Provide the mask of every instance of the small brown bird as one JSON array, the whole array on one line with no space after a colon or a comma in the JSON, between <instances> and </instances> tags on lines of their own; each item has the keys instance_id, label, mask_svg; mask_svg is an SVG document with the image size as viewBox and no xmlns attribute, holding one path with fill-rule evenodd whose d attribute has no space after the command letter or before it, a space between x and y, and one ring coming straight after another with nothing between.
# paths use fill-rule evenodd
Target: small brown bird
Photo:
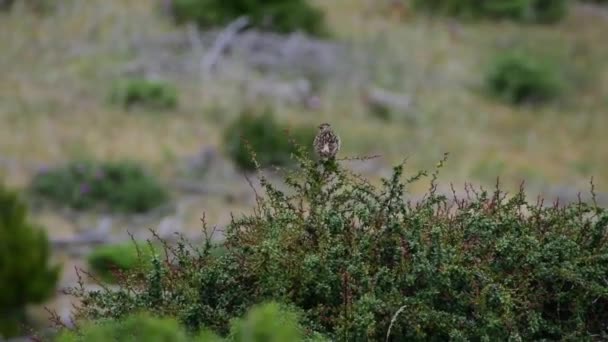
<instances>
[{"instance_id":1,"label":"small brown bird","mask_svg":"<svg viewBox=\"0 0 608 342\"><path fill-rule=\"evenodd\" d=\"M315 152L323 159L333 159L339 151L341 146L341 141L338 135L333 131L328 123L324 123L319 126L319 131L316 136L314 140L313 145Z\"/></svg>"}]
</instances>

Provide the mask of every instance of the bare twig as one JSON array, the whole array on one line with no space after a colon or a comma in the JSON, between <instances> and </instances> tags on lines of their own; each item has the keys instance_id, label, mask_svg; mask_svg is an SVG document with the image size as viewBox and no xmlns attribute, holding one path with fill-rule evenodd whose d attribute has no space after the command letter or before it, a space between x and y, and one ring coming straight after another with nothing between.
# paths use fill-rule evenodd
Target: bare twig
<instances>
[{"instance_id":1,"label":"bare twig","mask_svg":"<svg viewBox=\"0 0 608 342\"><path fill-rule=\"evenodd\" d=\"M261 198L258 193L251 180L248 176L247 174L243 174L248 184L253 191L256 199L256 203L257 201L258 203Z\"/></svg>"},{"instance_id":2,"label":"bare twig","mask_svg":"<svg viewBox=\"0 0 608 342\"><path fill-rule=\"evenodd\" d=\"M406 307L405 305L401 307L400 307L391 319L391 320L387 333L386 337L386 341L389 341L390 336L392 328L398 317L403 311Z\"/></svg>"},{"instance_id":3,"label":"bare twig","mask_svg":"<svg viewBox=\"0 0 608 342\"><path fill-rule=\"evenodd\" d=\"M338 158L337 160L340 161L363 161L375 159L382 157L381 155L372 155L370 156L355 156Z\"/></svg>"}]
</instances>

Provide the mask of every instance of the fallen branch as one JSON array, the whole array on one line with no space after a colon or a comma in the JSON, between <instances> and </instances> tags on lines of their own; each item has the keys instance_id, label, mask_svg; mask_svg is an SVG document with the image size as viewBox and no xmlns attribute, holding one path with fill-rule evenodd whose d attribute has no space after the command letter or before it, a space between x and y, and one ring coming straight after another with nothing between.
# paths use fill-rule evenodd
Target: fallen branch
<instances>
[{"instance_id":1,"label":"fallen branch","mask_svg":"<svg viewBox=\"0 0 608 342\"><path fill-rule=\"evenodd\" d=\"M201 61L201 72L205 75L211 73L225 50L230 45L237 33L246 27L249 23L249 19L246 17L240 17L232 22L219 34L209 52L205 55Z\"/></svg>"}]
</instances>

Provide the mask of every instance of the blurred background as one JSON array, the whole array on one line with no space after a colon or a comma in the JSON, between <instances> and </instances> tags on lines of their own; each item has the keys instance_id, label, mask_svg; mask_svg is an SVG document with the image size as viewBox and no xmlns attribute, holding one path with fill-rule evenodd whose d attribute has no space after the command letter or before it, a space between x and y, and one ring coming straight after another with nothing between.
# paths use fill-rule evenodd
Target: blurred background
<instances>
[{"instance_id":1,"label":"blurred background","mask_svg":"<svg viewBox=\"0 0 608 342\"><path fill-rule=\"evenodd\" d=\"M0 336L24 336L50 325L46 305L68 324L72 300L61 291L76 284L78 267L112 284L111 267L127 269L134 263L130 239L144 240L152 237L151 228L162 238L173 239L178 232L197 242L203 235L201 217L221 231L234 215L250 212L256 198L245 175L255 179L254 167L240 137L247 138L267 172L280 182L280 169L290 168L292 148L285 132L308 149L320 123L328 121L342 138L341 157L379 156L371 160L341 162L375 182L390 173L391 167L407 158L406 170L432 169L446 152L450 157L441 172L439 190L451 194L450 183L460 193L466 182L491 188L499 178L504 188L514 190L524 181L529 195L568 202L591 196L591 179L598 204L608 204L608 51L608 0L537 0L256 0L0 0L0 194L0 314ZM427 182L408 189L413 200L428 188Z\"/></svg>"}]
</instances>

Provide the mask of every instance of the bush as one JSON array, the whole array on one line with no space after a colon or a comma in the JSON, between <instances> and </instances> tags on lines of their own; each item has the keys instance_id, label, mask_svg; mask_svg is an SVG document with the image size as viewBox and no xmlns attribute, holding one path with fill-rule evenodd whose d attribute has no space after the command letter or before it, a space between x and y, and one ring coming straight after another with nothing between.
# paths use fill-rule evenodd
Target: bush
<instances>
[{"instance_id":1,"label":"bush","mask_svg":"<svg viewBox=\"0 0 608 342\"><path fill-rule=\"evenodd\" d=\"M110 340L118 342L127 341L148 341L152 342L159 341L178 342L182 341L219 342L223 341L230 342L278 342L289 341L298 342L303 341L302 327L298 323L299 316L292 310L276 303L266 303L254 307L242 318L234 319L231 324L231 333L225 340L208 330L204 330L195 336L187 332L175 319L167 318L162 319L153 317L147 313L142 313L129 316L125 319L92 321L76 331L63 330L55 340L57 342L77 342L81 341L94 342L104 342ZM326 341L320 336L313 336L306 341Z\"/></svg>"},{"instance_id":2,"label":"bush","mask_svg":"<svg viewBox=\"0 0 608 342\"><path fill-rule=\"evenodd\" d=\"M299 308L306 333L318 332L336 341L381 341L388 335L394 341L495 340L587 340L607 338L608 304L608 239L608 212L592 203L545 206L540 201L528 202L523 189L509 196L498 187L490 192L467 187L467 197L450 199L437 193L437 171L433 172L428 193L415 204L403 192L427 173L419 172L403 180L404 165L395 166L393 175L376 186L333 161L316 162L301 156L300 168L287 175L284 182L292 188L287 195L261 177L266 196L259 199L253 213L234 219L225 230L225 254L213 257L209 252L213 246L209 240L193 252L182 243L172 248L170 265L157 264L144 276L133 274L118 289L89 294L83 288L74 292L85 304L79 313L85 317L121 317L137 310L148 310L157 315L174 315L189 329L209 328L221 334L229 333L231 318L242 314L254 304L271 300Z\"/></svg>"},{"instance_id":3,"label":"bush","mask_svg":"<svg viewBox=\"0 0 608 342\"><path fill-rule=\"evenodd\" d=\"M244 170L253 170L255 166L250 153L250 148L254 150L256 154L256 159L262 167L275 166L285 166L291 164L291 154L296 152L294 145L289 141L290 137L285 133L286 127L278 123L271 111L267 110L262 113L254 111L245 111L225 130L224 137L225 149L237 166ZM312 151L312 142L316 131L311 127L298 127L290 131L290 135L293 139L301 144L306 144Z\"/></svg>"},{"instance_id":4,"label":"bush","mask_svg":"<svg viewBox=\"0 0 608 342\"><path fill-rule=\"evenodd\" d=\"M115 104L122 106L128 109L134 106L138 106L150 109L174 109L177 105L177 91L175 87L164 82L134 79L124 80L115 84L110 95L110 101Z\"/></svg>"},{"instance_id":5,"label":"bush","mask_svg":"<svg viewBox=\"0 0 608 342\"><path fill-rule=\"evenodd\" d=\"M225 25L241 16L247 16L253 25L260 28L283 33L300 30L315 35L325 35L327 30L324 25L323 14L320 10L310 5L307 0L173 0L172 5L173 15L177 22L195 21L202 28Z\"/></svg>"},{"instance_id":6,"label":"bush","mask_svg":"<svg viewBox=\"0 0 608 342\"><path fill-rule=\"evenodd\" d=\"M16 193L9 191L0 184L0 339L21 333L19 328L25 318L25 307L31 303L40 303L53 296L59 273L59 267L49 266L50 250L45 232L27 221L27 210L25 206L19 199Z\"/></svg>"},{"instance_id":7,"label":"bush","mask_svg":"<svg viewBox=\"0 0 608 342\"><path fill-rule=\"evenodd\" d=\"M97 322L90 322L85 325L76 331L63 330L55 339L56 342L104 342L108 341L121 342L141 341L152 342L186 342L195 341L206 342L219 341L219 338L209 334L202 335L197 338L191 336L173 319L167 318L163 319L153 317L145 313L131 315L125 319L109 320L104 320Z\"/></svg>"},{"instance_id":8,"label":"bush","mask_svg":"<svg viewBox=\"0 0 608 342\"><path fill-rule=\"evenodd\" d=\"M87 260L90 267L96 275L100 276L102 280L109 282L115 282L117 273L121 274L128 271L132 271L138 268L149 269L152 259L155 254L160 254L161 249L143 245L130 243L119 245L109 245L98 247L88 256Z\"/></svg>"},{"instance_id":9,"label":"bush","mask_svg":"<svg viewBox=\"0 0 608 342\"><path fill-rule=\"evenodd\" d=\"M503 55L496 58L486 77L487 86L491 92L501 98L514 104L531 103L539 103L548 101L558 96L564 87L564 83L559 67L548 60L540 59L528 54L520 52L516 52Z\"/></svg>"},{"instance_id":10,"label":"bush","mask_svg":"<svg viewBox=\"0 0 608 342\"><path fill-rule=\"evenodd\" d=\"M440 13L454 16L474 18L486 17L499 19L503 18L521 21L538 22L554 22L559 20L567 14L568 7L570 0L413 0L413 7L435 13Z\"/></svg>"},{"instance_id":11,"label":"bush","mask_svg":"<svg viewBox=\"0 0 608 342\"><path fill-rule=\"evenodd\" d=\"M159 183L157 179L143 170L141 166L131 162L114 162L102 163L87 161L76 161L63 166L41 171L34 177L30 186L31 192L35 195L44 199L56 202L77 209L88 209L96 207L116 211L141 213L150 210L166 202L168 198L168 193Z\"/></svg>"},{"instance_id":12,"label":"bush","mask_svg":"<svg viewBox=\"0 0 608 342\"><path fill-rule=\"evenodd\" d=\"M265 305L252 308L244 318L234 320L231 325L230 336L230 341L250 341L271 342L298 341L302 341L302 333L298 325L298 315L288 309L282 308L278 303L270 303Z\"/></svg>"}]
</instances>

